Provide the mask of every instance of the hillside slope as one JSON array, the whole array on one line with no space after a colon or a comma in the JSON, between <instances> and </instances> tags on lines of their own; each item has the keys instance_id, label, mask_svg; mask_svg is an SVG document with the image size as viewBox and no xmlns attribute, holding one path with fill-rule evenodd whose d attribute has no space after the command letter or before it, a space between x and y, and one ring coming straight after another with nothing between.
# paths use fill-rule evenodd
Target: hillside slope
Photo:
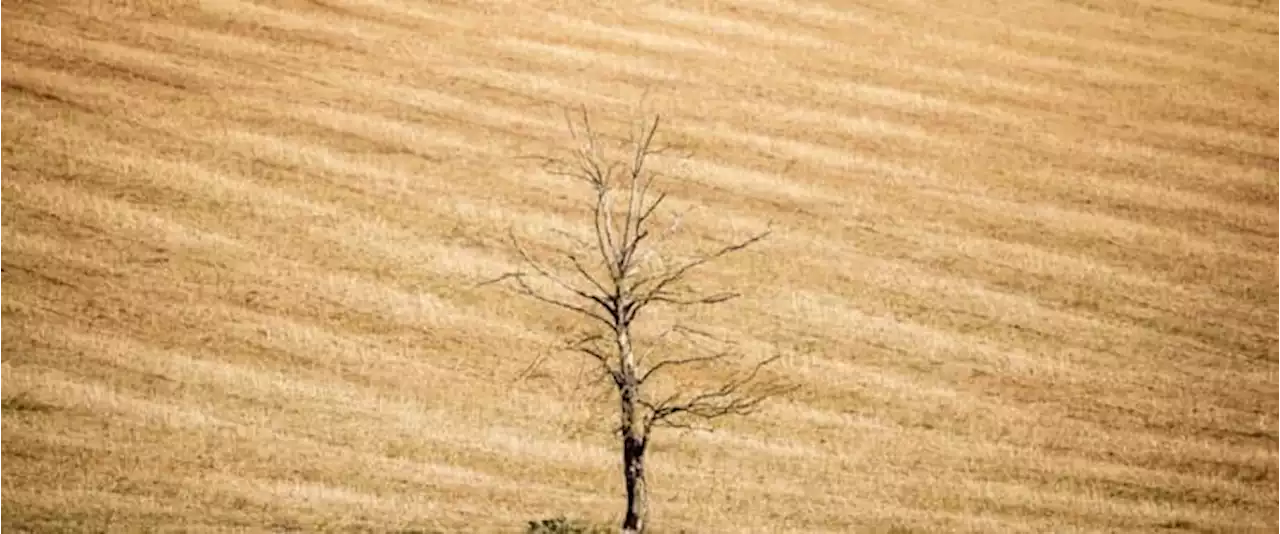
<instances>
[{"instance_id":1,"label":"hillside slope","mask_svg":"<svg viewBox=\"0 0 1280 534\"><path fill-rule=\"evenodd\" d=\"M777 373L805 387L755 418L727 421L716 431L659 435L651 461L655 525L669 532L1259 532L1277 525L1277 5L1220 0L859 2L749 0L627 3L269 0L27 2L3 3L3 528L19 532L181 529L517 532L527 520L564 514L611 522L622 506L614 446L607 433L608 400L572 359L553 359L527 373L573 321L479 282L516 267L507 229L542 247L580 229L583 190L544 173L530 159L568 146L560 109L583 104L616 134L642 95L666 118L665 140L690 150L692 158L660 160L677 206L700 206L685 223L689 240L742 235L772 221L778 232L759 248L708 269L705 283L745 293L733 306L701 313L697 321L740 340L748 356L789 353Z\"/></svg>"}]
</instances>

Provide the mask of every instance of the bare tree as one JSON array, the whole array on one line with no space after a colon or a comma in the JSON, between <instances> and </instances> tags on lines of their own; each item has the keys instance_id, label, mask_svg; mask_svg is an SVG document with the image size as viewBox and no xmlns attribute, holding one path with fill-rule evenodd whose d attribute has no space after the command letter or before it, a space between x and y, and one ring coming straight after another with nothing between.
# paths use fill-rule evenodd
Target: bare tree
<instances>
[{"instance_id":1,"label":"bare tree","mask_svg":"<svg viewBox=\"0 0 1280 534\"><path fill-rule=\"evenodd\" d=\"M723 364L736 354L723 339L673 320L652 335L638 335L642 316L649 327L681 308L725 303L739 295L732 292L704 292L689 283L689 277L704 265L752 246L770 234L769 229L687 257L672 258L658 249L678 229L681 214L670 224L658 229L655 219L668 196L652 188L659 175L646 165L652 157L665 151L653 142L661 120L657 114L638 122L619 152L594 130L584 107L576 118L566 110L565 119L575 146L569 157L541 158L549 172L590 186L592 241L579 241L575 249L535 257L512 233L511 240L525 267L488 283L506 281L516 292L581 318L585 330L567 343L567 348L588 358L617 392L618 424L616 431L621 440L627 504L621 531L627 534L645 533L649 505L645 471L647 447L653 430L662 426L691 428L694 424L732 415L751 414L768 398L787 392L790 388L762 378L761 369L777 360L777 356L739 367L736 373L727 365L719 365L720 377L711 386L692 377L699 370L714 374L716 364ZM667 314L653 313L664 307Z\"/></svg>"}]
</instances>

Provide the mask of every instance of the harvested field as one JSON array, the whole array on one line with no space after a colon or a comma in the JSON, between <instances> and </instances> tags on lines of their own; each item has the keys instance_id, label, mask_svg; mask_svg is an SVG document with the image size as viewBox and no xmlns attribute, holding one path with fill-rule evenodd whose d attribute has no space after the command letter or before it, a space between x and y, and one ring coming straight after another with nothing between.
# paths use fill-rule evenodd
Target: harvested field
<instances>
[{"instance_id":1,"label":"harvested field","mask_svg":"<svg viewBox=\"0 0 1280 534\"><path fill-rule=\"evenodd\" d=\"M858 2L750 0L613 3L312 0L14 1L3 4L3 527L16 533L149 530L519 532L529 520L561 515L613 523L623 506L608 399L583 381L578 359L551 359L534 373L522 372L573 325L573 319L479 282L517 267L507 229L540 247L581 226L587 193L526 159L568 147L561 109L585 104L608 132L621 133L641 97L666 120L660 135L693 155L661 160L675 206L699 206L684 223L689 240L741 236L772 221L777 231L759 247L707 268L702 281L745 294L732 305L699 312L698 323L740 339L748 356L788 353L776 372L804 389L751 418L723 421L716 431L659 434L650 461L654 529L663 532L1270 532L1277 524L1277 313L1277 3L1231 0Z\"/></svg>"}]
</instances>

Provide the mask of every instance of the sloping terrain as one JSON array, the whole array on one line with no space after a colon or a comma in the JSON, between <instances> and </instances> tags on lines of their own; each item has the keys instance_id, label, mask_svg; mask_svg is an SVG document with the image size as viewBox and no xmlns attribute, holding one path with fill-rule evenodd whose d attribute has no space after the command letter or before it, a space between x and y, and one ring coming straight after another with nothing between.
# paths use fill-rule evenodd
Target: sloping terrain
<instances>
[{"instance_id":1,"label":"sloping terrain","mask_svg":"<svg viewBox=\"0 0 1280 534\"><path fill-rule=\"evenodd\" d=\"M543 171L533 159L570 146L560 110L585 105L604 132L622 134L640 99L665 118L661 137L692 155L659 159L675 208L697 207L684 222L685 245L707 244L775 225L769 241L703 271L703 284L745 294L731 305L697 313L696 322L740 341L747 358L784 352L776 374L804 388L752 418L725 421L714 431L659 434L651 459L654 524L664 532L1269 532L1277 523L1277 19L1275 2L1188 0L866 1L558 2L362 0L12 1L3 3L3 528L14 532L180 530L518 532L528 520L565 514L604 522L619 517L622 498L606 390L592 387L576 359L547 357L574 320L481 282L519 267L506 232L545 248L583 230L586 190Z\"/></svg>"}]
</instances>

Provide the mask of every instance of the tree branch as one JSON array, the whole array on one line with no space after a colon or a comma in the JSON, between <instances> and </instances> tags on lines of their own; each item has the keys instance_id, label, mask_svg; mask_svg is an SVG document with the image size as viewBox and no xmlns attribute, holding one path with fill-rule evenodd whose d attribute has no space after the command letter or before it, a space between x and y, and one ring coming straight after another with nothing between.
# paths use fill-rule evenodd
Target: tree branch
<instances>
[{"instance_id":1,"label":"tree branch","mask_svg":"<svg viewBox=\"0 0 1280 534\"><path fill-rule=\"evenodd\" d=\"M571 253L567 253L566 256L570 259L579 275L590 282L600 293L600 295L607 295L611 293L605 286L589 273L585 267L581 263L577 256Z\"/></svg>"},{"instance_id":2,"label":"tree branch","mask_svg":"<svg viewBox=\"0 0 1280 534\"><path fill-rule=\"evenodd\" d=\"M747 415L755 411L761 403L773 397L786 394L795 390L798 386L786 386L774 384L761 384L755 381L761 369L779 359L780 355L762 360L753 366L751 371L741 378L726 382L716 389L691 396L684 400L677 400L682 395L678 392L656 404L646 402L642 404L650 411L645 421L646 431L656 425L675 426L673 418L687 415L706 420L710 420L729 415ZM752 391L748 392L742 390L751 386Z\"/></svg>"},{"instance_id":3,"label":"tree branch","mask_svg":"<svg viewBox=\"0 0 1280 534\"><path fill-rule=\"evenodd\" d=\"M712 355L660 361L648 369L638 380L638 384L643 384L653 375L658 371L666 367L676 367L676 366L715 361L722 359L731 353L731 351L723 351Z\"/></svg>"},{"instance_id":4,"label":"tree branch","mask_svg":"<svg viewBox=\"0 0 1280 534\"><path fill-rule=\"evenodd\" d=\"M583 306L567 302L547 295L534 289L526 280L526 274L517 272L504 275L491 283L509 278L515 280L518 291L537 300L579 313L608 325L612 325L616 311L609 301L597 295L593 295L575 287L552 273L535 260L531 256L521 245L512 232L510 236L513 245L524 262L540 276L550 281L559 287L585 300L600 305L609 315L597 313Z\"/></svg>"},{"instance_id":5,"label":"tree branch","mask_svg":"<svg viewBox=\"0 0 1280 534\"><path fill-rule=\"evenodd\" d=\"M569 347L577 351L590 357L598 362L603 372L614 382L616 386L621 387L624 378L620 370L611 363L611 358L603 351L590 345L604 340L604 335L596 333L588 335L569 344Z\"/></svg>"},{"instance_id":6,"label":"tree branch","mask_svg":"<svg viewBox=\"0 0 1280 534\"><path fill-rule=\"evenodd\" d=\"M634 296L635 305L630 308L624 322L629 323L640 310L655 302L662 302L679 305L710 304L723 302L732 298L737 294L725 293L702 297L682 297L667 290L671 285L683 279L692 269L729 254L746 248L768 236L772 230L766 230L747 239L723 247L709 254L706 254L689 261L678 267L641 279L628 288L628 292Z\"/></svg>"},{"instance_id":7,"label":"tree branch","mask_svg":"<svg viewBox=\"0 0 1280 534\"><path fill-rule=\"evenodd\" d=\"M610 320L584 307L562 301L558 299L544 295L531 287L524 278L528 276L523 273L508 273L511 275L505 277L515 280L517 292L547 304L578 313L594 320L611 325L611 320Z\"/></svg>"}]
</instances>

